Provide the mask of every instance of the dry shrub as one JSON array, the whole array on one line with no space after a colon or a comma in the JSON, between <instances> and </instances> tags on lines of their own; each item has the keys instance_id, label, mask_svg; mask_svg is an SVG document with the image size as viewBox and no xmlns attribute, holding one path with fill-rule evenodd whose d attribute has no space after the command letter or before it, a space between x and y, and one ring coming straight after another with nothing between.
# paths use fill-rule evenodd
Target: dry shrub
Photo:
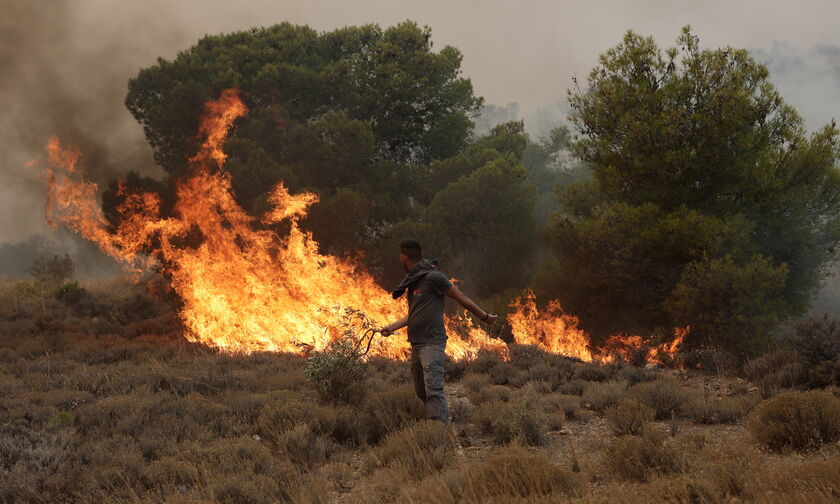
<instances>
[{"instance_id":1,"label":"dry shrub","mask_svg":"<svg viewBox=\"0 0 840 504\"><path fill-rule=\"evenodd\" d=\"M472 421L482 432L492 435L497 444L506 444L516 440L526 445L539 446L545 443L545 429L548 419L539 406L532 401L523 401L513 403L505 403L497 401L491 401L483 403L476 408L472 415Z\"/></svg>"},{"instance_id":2,"label":"dry shrub","mask_svg":"<svg viewBox=\"0 0 840 504\"><path fill-rule=\"evenodd\" d=\"M604 411L608 407L616 403L625 393L627 389L627 382L619 381L610 381L601 383L596 382L587 384L584 389L581 400L584 405L593 410L600 412Z\"/></svg>"},{"instance_id":3,"label":"dry shrub","mask_svg":"<svg viewBox=\"0 0 840 504\"><path fill-rule=\"evenodd\" d=\"M572 395L581 396L589 382L583 380L577 379L572 379L565 382L559 387L559 391L564 394L568 395Z\"/></svg>"},{"instance_id":4,"label":"dry shrub","mask_svg":"<svg viewBox=\"0 0 840 504\"><path fill-rule=\"evenodd\" d=\"M840 439L840 400L827 392L816 390L803 393L792 392L784 393L763 402L750 414L748 421L748 431L757 441L774 451L804 451L817 448L825 444L834 442Z\"/></svg>"},{"instance_id":5,"label":"dry shrub","mask_svg":"<svg viewBox=\"0 0 840 504\"><path fill-rule=\"evenodd\" d=\"M806 373L799 361L795 352L783 348L763 355L747 362L743 367L744 374L749 380L757 385L764 398L772 397L784 389L796 387L806 380Z\"/></svg>"},{"instance_id":6,"label":"dry shrub","mask_svg":"<svg viewBox=\"0 0 840 504\"><path fill-rule=\"evenodd\" d=\"M663 419L670 418L673 413L679 412L682 405L692 398L692 391L682 386L674 380L663 378L654 381L638 384L630 388L628 392L628 397L648 406L654 409L656 419Z\"/></svg>"},{"instance_id":7,"label":"dry shrub","mask_svg":"<svg viewBox=\"0 0 840 504\"><path fill-rule=\"evenodd\" d=\"M614 375L614 379L627 382L628 386L632 386L641 383L651 381L656 379L656 373L651 372L642 367L627 365L617 369Z\"/></svg>"},{"instance_id":8,"label":"dry shrub","mask_svg":"<svg viewBox=\"0 0 840 504\"><path fill-rule=\"evenodd\" d=\"M199 473L198 469L192 461L182 460L177 457L168 456L152 462L144 469L142 478L145 485L149 488L163 488L177 486L192 486L199 481Z\"/></svg>"},{"instance_id":9,"label":"dry shrub","mask_svg":"<svg viewBox=\"0 0 840 504\"><path fill-rule=\"evenodd\" d=\"M492 423L492 431L495 441L500 444L505 444L515 441L531 446L540 446L545 444L545 426L547 419L537 409L523 405L511 406L499 413L497 417Z\"/></svg>"},{"instance_id":10,"label":"dry shrub","mask_svg":"<svg viewBox=\"0 0 840 504\"><path fill-rule=\"evenodd\" d=\"M489 375L496 371L498 368L509 367L509 364L504 362L497 352L486 349L481 349L477 354L475 359L469 363L469 371L476 373Z\"/></svg>"},{"instance_id":11,"label":"dry shrub","mask_svg":"<svg viewBox=\"0 0 840 504\"><path fill-rule=\"evenodd\" d=\"M491 383L488 375L471 372L467 372L461 380L461 383L467 391L473 392L477 392L485 388Z\"/></svg>"},{"instance_id":12,"label":"dry shrub","mask_svg":"<svg viewBox=\"0 0 840 504\"><path fill-rule=\"evenodd\" d=\"M335 448L333 441L321 435L315 433L309 424L299 424L294 427L281 433L277 440L277 444L291 461L298 466L304 468L310 468L325 461Z\"/></svg>"},{"instance_id":13,"label":"dry shrub","mask_svg":"<svg viewBox=\"0 0 840 504\"><path fill-rule=\"evenodd\" d=\"M439 422L431 420L421 420L415 424L388 435L381 445L373 451L369 460L369 468L390 465L400 465L411 478L419 479L443 469L446 464L451 461L454 444L453 435L447 426Z\"/></svg>"},{"instance_id":14,"label":"dry shrub","mask_svg":"<svg viewBox=\"0 0 840 504\"><path fill-rule=\"evenodd\" d=\"M565 420L589 420L591 413L585 410L581 407L581 398L575 395L559 394L552 394L544 398L543 401L547 412L551 413L556 412L561 412Z\"/></svg>"},{"instance_id":15,"label":"dry shrub","mask_svg":"<svg viewBox=\"0 0 840 504\"><path fill-rule=\"evenodd\" d=\"M53 486L56 473L65 465L70 453L72 438L70 431L64 430L53 433L42 432L21 426L4 425L0 429L0 482L0 501L5 502L45 501L60 500L61 497Z\"/></svg>"},{"instance_id":16,"label":"dry shrub","mask_svg":"<svg viewBox=\"0 0 840 504\"><path fill-rule=\"evenodd\" d=\"M357 413L357 421L362 422L367 441L376 444L391 432L401 429L413 422L424 418L426 413L424 404L415 394L412 386L408 385L369 395L362 407L362 411Z\"/></svg>"},{"instance_id":17,"label":"dry shrub","mask_svg":"<svg viewBox=\"0 0 840 504\"><path fill-rule=\"evenodd\" d=\"M618 436L627 435L641 435L647 422L653 420L655 413L654 409L630 399L621 399L614 405L605 409L605 416L607 421L614 434Z\"/></svg>"},{"instance_id":18,"label":"dry shrub","mask_svg":"<svg viewBox=\"0 0 840 504\"><path fill-rule=\"evenodd\" d=\"M665 438L649 430L642 436L625 435L619 438L607 449L604 462L619 478L641 481L645 481L654 475L680 472L682 465L675 451L663 442Z\"/></svg>"},{"instance_id":19,"label":"dry shrub","mask_svg":"<svg viewBox=\"0 0 840 504\"><path fill-rule=\"evenodd\" d=\"M574 474L557 466L545 454L529 452L520 447L509 447L490 457L470 472L464 491L465 501L478 503L491 502L509 502L515 499L559 498L563 496L575 496L581 494L583 485Z\"/></svg>"},{"instance_id":20,"label":"dry shrub","mask_svg":"<svg viewBox=\"0 0 840 504\"><path fill-rule=\"evenodd\" d=\"M587 381L604 382L610 379L613 375L616 369L611 366L607 366L591 363L582 363L574 367L573 377L580 380Z\"/></svg>"},{"instance_id":21,"label":"dry shrub","mask_svg":"<svg viewBox=\"0 0 840 504\"><path fill-rule=\"evenodd\" d=\"M511 391L508 387L500 385L488 385L475 391L468 391L467 394L468 399L475 405L479 405L487 402L498 401L508 402L512 396Z\"/></svg>"},{"instance_id":22,"label":"dry shrub","mask_svg":"<svg viewBox=\"0 0 840 504\"><path fill-rule=\"evenodd\" d=\"M738 399L726 397L718 398L702 397L698 397L686 402L681 408L687 416L702 424L725 424L738 422L742 418L744 405Z\"/></svg>"}]
</instances>

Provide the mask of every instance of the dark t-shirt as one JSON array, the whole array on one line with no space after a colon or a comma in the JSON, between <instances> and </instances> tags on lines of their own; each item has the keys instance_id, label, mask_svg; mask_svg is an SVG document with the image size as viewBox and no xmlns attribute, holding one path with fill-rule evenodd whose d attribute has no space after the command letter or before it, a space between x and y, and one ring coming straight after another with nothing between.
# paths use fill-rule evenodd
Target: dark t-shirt
<instances>
[{"instance_id":1,"label":"dark t-shirt","mask_svg":"<svg viewBox=\"0 0 840 504\"><path fill-rule=\"evenodd\" d=\"M441 271L433 270L410 286L407 291L407 296L409 305L408 320L408 340L412 343L440 343L446 340L447 336L444 324L444 316L445 300L444 293L452 287L452 284Z\"/></svg>"}]
</instances>

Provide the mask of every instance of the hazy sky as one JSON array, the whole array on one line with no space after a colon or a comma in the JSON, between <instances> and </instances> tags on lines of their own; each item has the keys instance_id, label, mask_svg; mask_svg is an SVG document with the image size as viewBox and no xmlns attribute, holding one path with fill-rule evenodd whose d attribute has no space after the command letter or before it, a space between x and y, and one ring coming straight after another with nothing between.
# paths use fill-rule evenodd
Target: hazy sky
<instances>
[{"instance_id":1,"label":"hazy sky","mask_svg":"<svg viewBox=\"0 0 840 504\"><path fill-rule=\"evenodd\" d=\"M150 174L157 173L139 127L123 107L127 79L159 57L170 59L205 34L233 31L287 21L323 30L372 22L387 26L409 19L431 26L435 49L448 44L458 47L464 55L463 70L489 104L503 105L518 101L523 117L559 118L565 106L565 92L575 74L583 80L600 53L619 42L627 28L655 37L659 45L670 46L684 24L692 24L704 47L732 46L749 48L771 67L771 75L788 101L803 113L812 129L840 114L840 0L823 0L788 2L761 0L693 1L638 0L630 1L436 1L368 0L364 1L266 0L212 1L0 0L0 175L0 242L21 240L32 232L46 232L42 217L43 190L34 175L22 166L38 155L52 132L82 147L85 152L84 166L98 182L131 169Z\"/></svg>"}]
</instances>

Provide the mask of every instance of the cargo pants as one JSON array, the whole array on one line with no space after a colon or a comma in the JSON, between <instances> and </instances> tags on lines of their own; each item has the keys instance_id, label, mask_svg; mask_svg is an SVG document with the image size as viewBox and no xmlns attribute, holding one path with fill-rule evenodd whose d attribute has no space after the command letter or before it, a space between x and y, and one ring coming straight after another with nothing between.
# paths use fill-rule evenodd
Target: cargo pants
<instances>
[{"instance_id":1,"label":"cargo pants","mask_svg":"<svg viewBox=\"0 0 840 504\"><path fill-rule=\"evenodd\" d=\"M440 421L445 424L449 422L448 409L444 392L444 360L446 341L441 343L419 344L412 343L410 362L412 378L416 394L424 402L426 409L426 418Z\"/></svg>"}]
</instances>

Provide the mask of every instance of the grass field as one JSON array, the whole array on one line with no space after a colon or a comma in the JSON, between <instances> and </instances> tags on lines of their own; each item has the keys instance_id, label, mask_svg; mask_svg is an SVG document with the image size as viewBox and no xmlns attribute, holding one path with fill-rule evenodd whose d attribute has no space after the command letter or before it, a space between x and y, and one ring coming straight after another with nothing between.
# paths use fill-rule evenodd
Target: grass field
<instances>
[{"instance_id":1,"label":"grass field","mask_svg":"<svg viewBox=\"0 0 840 504\"><path fill-rule=\"evenodd\" d=\"M353 404L334 404L321 399L304 376L305 358L274 354L227 355L183 341L173 309L127 284L108 282L57 291L26 282L0 283L0 502L219 502L242 503L295 502L463 502L698 503L739 502L820 504L840 502L840 393L835 386L808 393L786 391L783 356L767 357L730 374L585 364L523 346L513 347L509 363L488 352L473 361L447 364L447 392L453 423L447 427L422 420L423 405L414 397L405 363L372 358L368 366L368 394Z\"/></svg>"}]
</instances>

